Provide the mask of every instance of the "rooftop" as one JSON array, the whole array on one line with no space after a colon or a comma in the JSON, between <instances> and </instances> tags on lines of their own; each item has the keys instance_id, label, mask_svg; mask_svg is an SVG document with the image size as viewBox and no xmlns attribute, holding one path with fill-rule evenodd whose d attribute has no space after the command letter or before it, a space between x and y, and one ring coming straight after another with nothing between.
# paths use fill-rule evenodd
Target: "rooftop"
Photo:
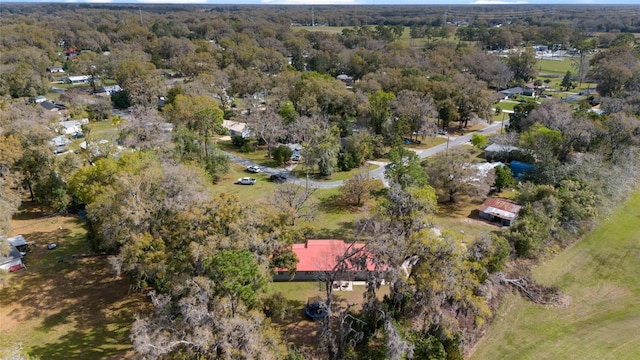
<instances>
[{"instance_id":1,"label":"rooftop","mask_svg":"<svg viewBox=\"0 0 640 360\"><path fill-rule=\"evenodd\" d=\"M512 220L516 218L521 208L521 206L511 201L505 199L497 198L487 198L485 201L478 209L480 211L503 219Z\"/></svg>"},{"instance_id":2,"label":"rooftop","mask_svg":"<svg viewBox=\"0 0 640 360\"><path fill-rule=\"evenodd\" d=\"M304 244L294 244L292 249L298 258L297 271L315 272L316 271L333 271L338 263L338 259L346 253L350 253L363 248L366 244L362 243L345 243L344 240L330 239L321 239L319 240L309 240ZM367 269L371 271L375 268L369 259L367 259ZM286 271L286 269L277 269L280 271ZM349 267L353 266L350 262Z\"/></svg>"}]
</instances>

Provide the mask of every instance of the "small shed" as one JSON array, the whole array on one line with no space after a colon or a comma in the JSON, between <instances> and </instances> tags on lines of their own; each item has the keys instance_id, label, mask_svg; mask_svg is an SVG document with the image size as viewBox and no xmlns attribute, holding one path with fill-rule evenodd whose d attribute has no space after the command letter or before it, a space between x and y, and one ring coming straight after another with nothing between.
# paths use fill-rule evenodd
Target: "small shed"
<instances>
[{"instance_id":1,"label":"small shed","mask_svg":"<svg viewBox=\"0 0 640 360\"><path fill-rule=\"evenodd\" d=\"M508 226L512 225L519 213L521 206L509 200L498 198L487 198L483 204L478 209L480 218L494 222L499 222L503 225Z\"/></svg>"}]
</instances>

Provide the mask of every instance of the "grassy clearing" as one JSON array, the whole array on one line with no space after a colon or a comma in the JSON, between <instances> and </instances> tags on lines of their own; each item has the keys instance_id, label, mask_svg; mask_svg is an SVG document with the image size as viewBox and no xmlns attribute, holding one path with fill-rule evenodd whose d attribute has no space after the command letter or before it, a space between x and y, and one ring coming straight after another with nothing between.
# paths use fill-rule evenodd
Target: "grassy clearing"
<instances>
[{"instance_id":1,"label":"grassy clearing","mask_svg":"<svg viewBox=\"0 0 640 360\"><path fill-rule=\"evenodd\" d=\"M446 142L446 139L441 137L431 136L432 137L427 137L423 139L420 138L421 143L417 144L413 143L408 145L404 145L408 148L413 149L427 149L442 144Z\"/></svg>"},{"instance_id":2,"label":"grassy clearing","mask_svg":"<svg viewBox=\"0 0 640 360\"><path fill-rule=\"evenodd\" d=\"M348 27L332 26L294 26L296 27L292 27L293 31L299 31L304 30L312 32L324 32L336 34L341 34L344 28L345 29L353 29L353 27L347 26Z\"/></svg>"},{"instance_id":3,"label":"grassy clearing","mask_svg":"<svg viewBox=\"0 0 640 360\"><path fill-rule=\"evenodd\" d=\"M373 164L368 163L363 166L359 168L353 169L349 171L342 171L336 172L328 176L323 176L319 174L319 170L318 166L314 166L309 168L309 175L312 180L321 182L325 181L329 182L346 180L364 172L369 172L378 168L380 166ZM307 174L307 168L304 164L300 164L293 169L292 172L295 176L301 178L305 178Z\"/></svg>"},{"instance_id":4,"label":"grassy clearing","mask_svg":"<svg viewBox=\"0 0 640 360\"><path fill-rule=\"evenodd\" d=\"M90 123L91 133L90 132L91 139L95 140L100 139L104 139L110 141L114 141L118 138L119 134L119 130L117 126L112 124L112 122L108 120L104 120L106 121L92 122Z\"/></svg>"},{"instance_id":5,"label":"grassy clearing","mask_svg":"<svg viewBox=\"0 0 640 360\"><path fill-rule=\"evenodd\" d=\"M230 140L226 141L217 141L216 145L222 150L233 154L248 160L252 161L260 166L265 167L278 168L279 166L275 160L268 158L267 148L265 146L255 147L255 150L251 152L240 152L238 147L232 144Z\"/></svg>"},{"instance_id":6,"label":"grassy clearing","mask_svg":"<svg viewBox=\"0 0 640 360\"><path fill-rule=\"evenodd\" d=\"M128 280L115 278L111 272L106 257L93 255L86 240L86 231L81 220L76 217L66 216L45 217L34 209L27 208L15 216L13 223L15 233L23 234L28 242L35 241L35 245L24 259L28 269L9 275L9 286L0 289L0 348L11 347L21 342L27 352L42 359L88 359L131 358L131 347L128 336L134 313L146 309L146 301L141 294L129 294ZM47 243L58 243L56 250L46 250Z\"/></svg>"},{"instance_id":7,"label":"grassy clearing","mask_svg":"<svg viewBox=\"0 0 640 360\"><path fill-rule=\"evenodd\" d=\"M336 200L339 193L338 187L328 189L316 189L313 196L315 201L318 205L318 211L316 217L310 221L299 220L295 226L304 227L311 226L314 230L313 236L320 238L335 238L342 239L352 237L353 221L363 210L359 208L352 208L340 206ZM269 180L269 175L262 173L255 174L247 172L243 166L236 164L231 164L230 170L219 183L214 185L214 193L223 193L236 195L243 203L256 205L262 207L268 208L273 200L275 190L278 185ZM254 186L234 184L237 179L246 176L254 177L258 180ZM374 204L372 199L368 205Z\"/></svg>"},{"instance_id":8,"label":"grassy clearing","mask_svg":"<svg viewBox=\"0 0 640 360\"><path fill-rule=\"evenodd\" d=\"M573 68L571 58L565 57L561 60L539 59L537 61L541 73L549 73L554 74L565 75L567 71L575 72L575 69Z\"/></svg>"},{"instance_id":9,"label":"grassy clearing","mask_svg":"<svg viewBox=\"0 0 640 360\"><path fill-rule=\"evenodd\" d=\"M451 231L462 239L465 243L470 244L474 242L481 234L501 231L505 228L479 218L477 209L481 204L481 202L465 201L455 205L440 204L434 216L433 221L435 227L442 231Z\"/></svg>"},{"instance_id":10,"label":"grassy clearing","mask_svg":"<svg viewBox=\"0 0 640 360\"><path fill-rule=\"evenodd\" d=\"M510 100L502 100L504 101L499 101L501 102L494 107L499 108L503 110L508 110L513 111L515 106L518 104L519 104L519 102Z\"/></svg>"},{"instance_id":11,"label":"grassy clearing","mask_svg":"<svg viewBox=\"0 0 640 360\"><path fill-rule=\"evenodd\" d=\"M637 240L640 236L640 227L637 226L640 206L640 191L637 191L615 215L581 241L535 269L534 275L537 280L546 284L559 286L564 293L571 297L571 304L566 308L556 308L537 306L516 295L507 296L495 320L484 339L478 344L472 359L640 359L640 338L636 329L640 321L640 283L638 279L640 272L640 247Z\"/></svg>"},{"instance_id":12,"label":"grassy clearing","mask_svg":"<svg viewBox=\"0 0 640 360\"><path fill-rule=\"evenodd\" d=\"M236 195L242 202L251 203L260 203L267 202L273 193L276 185L269 180L269 175L262 173L249 173L244 166L235 163L231 163L230 169L223 177L221 181L214 185L214 193L223 193ZM240 177L251 177L257 180L255 185L245 185L235 184Z\"/></svg>"}]
</instances>

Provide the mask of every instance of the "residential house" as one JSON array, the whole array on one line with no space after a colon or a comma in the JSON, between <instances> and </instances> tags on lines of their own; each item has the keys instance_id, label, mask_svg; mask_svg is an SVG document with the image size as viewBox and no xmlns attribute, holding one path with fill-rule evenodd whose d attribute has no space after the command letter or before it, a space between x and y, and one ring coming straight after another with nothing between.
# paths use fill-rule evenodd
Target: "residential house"
<instances>
[{"instance_id":1,"label":"residential house","mask_svg":"<svg viewBox=\"0 0 640 360\"><path fill-rule=\"evenodd\" d=\"M501 92L497 92L491 95L490 94L490 99L491 99L493 103L498 103L503 100L507 100L509 96Z\"/></svg>"},{"instance_id":2,"label":"residential house","mask_svg":"<svg viewBox=\"0 0 640 360\"><path fill-rule=\"evenodd\" d=\"M0 241L5 242L9 242L10 252L4 256L0 255L0 270L11 271L9 272L17 271L25 267L22 261L24 254L15 247L11 242L22 243L16 240L21 240L19 239L11 238L7 239L0 237ZM24 238L20 239L24 241Z\"/></svg>"},{"instance_id":3,"label":"residential house","mask_svg":"<svg viewBox=\"0 0 640 360\"><path fill-rule=\"evenodd\" d=\"M354 81L353 77L345 74L341 74L336 77L337 79L342 81L348 86L352 86L354 82Z\"/></svg>"},{"instance_id":4,"label":"residential house","mask_svg":"<svg viewBox=\"0 0 640 360\"><path fill-rule=\"evenodd\" d=\"M500 91L502 94L510 98L521 95L535 97L536 93L534 89L526 87L525 88L519 87L515 87L511 88Z\"/></svg>"},{"instance_id":5,"label":"residential house","mask_svg":"<svg viewBox=\"0 0 640 360\"><path fill-rule=\"evenodd\" d=\"M506 158L509 153L513 151L522 151L522 149L517 147L503 144L493 143L484 149L484 157L487 159L502 158Z\"/></svg>"},{"instance_id":6,"label":"residential house","mask_svg":"<svg viewBox=\"0 0 640 360\"><path fill-rule=\"evenodd\" d=\"M29 101L31 103L40 104L48 100L46 97L41 95L42 96L38 96L30 98Z\"/></svg>"},{"instance_id":7,"label":"residential house","mask_svg":"<svg viewBox=\"0 0 640 360\"><path fill-rule=\"evenodd\" d=\"M231 136L241 136L244 138L250 137L251 133L246 123L242 122L238 122L230 120L223 120L223 127L229 130Z\"/></svg>"},{"instance_id":8,"label":"residential house","mask_svg":"<svg viewBox=\"0 0 640 360\"><path fill-rule=\"evenodd\" d=\"M49 144L53 147L64 147L70 144L72 142L67 137L63 135L60 135L53 138L49 141Z\"/></svg>"},{"instance_id":9,"label":"residential house","mask_svg":"<svg viewBox=\"0 0 640 360\"><path fill-rule=\"evenodd\" d=\"M55 154L59 154L64 152L67 150L67 146L71 143L71 140L67 138L68 137L64 135L60 135L58 136L53 138L49 141L49 145L50 145L54 153Z\"/></svg>"},{"instance_id":10,"label":"residential house","mask_svg":"<svg viewBox=\"0 0 640 360\"><path fill-rule=\"evenodd\" d=\"M494 222L498 222L506 226L512 225L518 216L521 206L509 200L498 198L487 198L484 202L478 209L480 218Z\"/></svg>"},{"instance_id":11,"label":"residential house","mask_svg":"<svg viewBox=\"0 0 640 360\"><path fill-rule=\"evenodd\" d=\"M60 127L60 133L67 135L70 135L83 132L82 131L82 125L84 125L88 124L88 118L84 118L80 120L71 120L63 121L58 123Z\"/></svg>"},{"instance_id":12,"label":"residential house","mask_svg":"<svg viewBox=\"0 0 640 360\"><path fill-rule=\"evenodd\" d=\"M72 60L76 59L79 54L79 52L74 48L68 48L65 52L65 59L68 60Z\"/></svg>"},{"instance_id":13,"label":"residential house","mask_svg":"<svg viewBox=\"0 0 640 360\"><path fill-rule=\"evenodd\" d=\"M45 110L52 111L67 110L67 108L64 104L55 103L49 100L45 100L45 101L39 103Z\"/></svg>"},{"instance_id":14,"label":"residential house","mask_svg":"<svg viewBox=\"0 0 640 360\"><path fill-rule=\"evenodd\" d=\"M99 93L101 94L105 94L109 96L113 95L114 94L123 90L120 86L116 84L117 85L104 86L101 88Z\"/></svg>"},{"instance_id":15,"label":"residential house","mask_svg":"<svg viewBox=\"0 0 640 360\"><path fill-rule=\"evenodd\" d=\"M365 243L345 243L344 240L328 239L326 240L309 240L304 244L293 244L292 249L299 261L297 265L295 275L293 279L299 281L315 281L324 279L326 273L335 270L339 260L347 253L352 253L363 248ZM366 270L359 268L351 261L345 259L347 268L337 280L347 282L356 280L363 281L367 279L367 271L374 271L374 265L367 256L366 260ZM284 281L289 280L289 276L288 269L277 268L277 273L274 277L274 281ZM357 258L360 259L367 254L363 253L354 256L352 260Z\"/></svg>"},{"instance_id":16,"label":"residential house","mask_svg":"<svg viewBox=\"0 0 640 360\"><path fill-rule=\"evenodd\" d=\"M47 68L47 71L51 73L63 73L65 72L63 68L64 67L58 66L53 66L55 67L51 67Z\"/></svg>"},{"instance_id":17,"label":"residential house","mask_svg":"<svg viewBox=\"0 0 640 360\"><path fill-rule=\"evenodd\" d=\"M66 83L72 85L87 84L91 81L92 77L93 76L87 75L80 75L76 76L68 76L65 80Z\"/></svg>"}]
</instances>

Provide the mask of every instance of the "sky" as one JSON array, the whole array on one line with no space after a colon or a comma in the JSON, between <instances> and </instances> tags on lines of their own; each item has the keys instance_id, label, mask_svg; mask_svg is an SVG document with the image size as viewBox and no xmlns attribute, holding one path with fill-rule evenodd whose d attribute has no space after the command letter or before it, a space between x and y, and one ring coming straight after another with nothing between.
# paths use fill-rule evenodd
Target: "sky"
<instances>
[{"instance_id":1,"label":"sky","mask_svg":"<svg viewBox=\"0 0 640 360\"><path fill-rule=\"evenodd\" d=\"M546 4L550 5L573 4L603 5L608 4L617 4L638 5L640 8L640 0L52 0L0 0L0 7L3 2L19 2L42 3L52 2L59 3L124 3L147 4L209 4L213 5L218 4L244 4L291 5L405 5L491 5Z\"/></svg>"}]
</instances>

